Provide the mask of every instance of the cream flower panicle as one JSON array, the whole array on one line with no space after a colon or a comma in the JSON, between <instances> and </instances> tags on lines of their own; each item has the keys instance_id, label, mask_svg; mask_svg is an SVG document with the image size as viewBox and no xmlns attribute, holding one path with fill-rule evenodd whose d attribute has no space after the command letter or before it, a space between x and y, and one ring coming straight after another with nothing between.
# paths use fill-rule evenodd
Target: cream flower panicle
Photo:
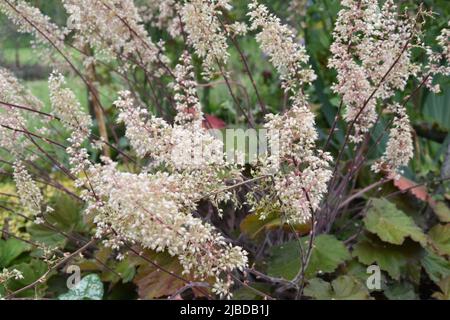
<instances>
[{"instance_id":1,"label":"cream flower panicle","mask_svg":"<svg viewBox=\"0 0 450 320\"><path fill-rule=\"evenodd\" d=\"M265 127L268 131L269 137L269 145L272 146L272 151L262 171L263 174L272 174L274 181L274 189L287 222L295 224L308 222L314 211L318 209L323 198L327 191L328 185L332 172L329 168L332 160L331 156L317 148L316 143L318 136L315 126L314 116L304 101L304 97L300 96L297 100L295 98L292 108L282 115L269 115Z\"/></svg>"},{"instance_id":2,"label":"cream flower panicle","mask_svg":"<svg viewBox=\"0 0 450 320\"><path fill-rule=\"evenodd\" d=\"M43 201L43 197L40 190L25 167L21 161L15 160L13 167L14 170L13 175L14 181L16 185L17 191L21 204L26 211L26 214L31 218L38 218L42 211Z\"/></svg>"},{"instance_id":3,"label":"cream flower panicle","mask_svg":"<svg viewBox=\"0 0 450 320\"><path fill-rule=\"evenodd\" d=\"M175 93L174 97L177 113L173 126L160 118L149 115L146 108L138 106L130 92L122 91L115 103L119 111L118 121L125 124L127 137L133 148L140 157L153 159L158 164L164 163L167 172L155 172L149 169L137 174L121 172L117 169L117 164L108 159L104 159L105 163L91 166L88 171L90 183L97 198L91 198L88 210L94 214L98 234L104 234L112 228L117 236L107 242L116 249L126 241L139 244L146 248L158 251L166 251L173 255L177 256L186 273L192 273L198 278L216 277L216 284L232 285L230 281L223 282L223 276L234 269L243 269L247 264L247 254L239 247L232 246L211 226L194 217L192 213L197 207L198 199L211 198L212 202L230 199L229 193L224 192L214 198L208 195L213 191L226 187L225 180L226 172L235 172L235 177L239 177L239 172L225 162L222 141L209 134L202 126L202 112L200 102L197 96L195 77L189 54L184 52L174 70L175 77L171 86Z\"/></svg>"},{"instance_id":4,"label":"cream flower panicle","mask_svg":"<svg viewBox=\"0 0 450 320\"><path fill-rule=\"evenodd\" d=\"M26 107L39 112L43 107L43 103L37 98L26 88L19 81L11 72L3 68L0 68L0 146L11 152L14 157L21 155L24 159L31 159L33 155L23 152L30 147L31 142L27 139L25 130L28 126L29 120L33 119L35 126L39 127L38 119L42 124L46 124L50 120L47 118L40 118L32 117L28 111L19 108ZM37 131L43 133L45 127L37 128Z\"/></svg>"},{"instance_id":5,"label":"cream flower panicle","mask_svg":"<svg viewBox=\"0 0 450 320\"><path fill-rule=\"evenodd\" d=\"M149 156L159 162L166 160L170 152L170 142L169 138L171 134L172 129L168 123L162 119L148 114L147 110L139 106L135 106L135 102L129 91L121 91L118 98L114 103L120 112L117 121L125 123L126 131L125 135L129 140L133 148L139 156L143 158Z\"/></svg>"},{"instance_id":6,"label":"cream flower panicle","mask_svg":"<svg viewBox=\"0 0 450 320\"><path fill-rule=\"evenodd\" d=\"M271 148L271 152L259 170L263 175L272 175L274 184L272 186L286 222L295 224L308 222L311 218L314 211L318 209L325 193L327 192L327 185L332 173L329 168L331 160L330 155L317 148L316 143L318 135L315 125L314 115L311 111L307 102L307 97L303 92L303 87L315 80L315 74L307 64L309 58L304 47L297 43L291 30L280 22L279 18L270 13L265 6L253 1L249 6L250 11L251 29L261 29L256 37L263 51L269 56L271 61L278 71L283 82L283 88L294 95L291 98L292 108L282 115L267 115L265 127L268 131L269 144ZM257 206L266 204L270 199L259 199ZM255 211L261 212L260 217L265 218L268 211L255 209ZM269 198L273 195L269 194L265 197Z\"/></svg>"},{"instance_id":7,"label":"cream flower panicle","mask_svg":"<svg viewBox=\"0 0 450 320\"><path fill-rule=\"evenodd\" d=\"M256 0L248 5L250 10L248 14L251 22L251 30L255 30L260 29L260 32L256 35L256 39L259 43L263 52L269 56L271 62L277 70L283 82L283 88L287 91L298 92L302 86L315 80L316 76L311 68L307 64L309 59L305 47L297 42L294 34L290 28L286 25L281 24L280 19L274 15L270 14L266 6L258 3Z\"/></svg>"},{"instance_id":8,"label":"cream flower panicle","mask_svg":"<svg viewBox=\"0 0 450 320\"><path fill-rule=\"evenodd\" d=\"M426 46L424 48L428 59L428 63L425 67L424 73L427 77L425 84L427 88L431 91L438 94L441 90L439 84L434 81L435 76L439 75L450 76L450 28L444 28L443 28L439 34L436 39L441 51L433 51L432 47ZM450 21L448 25L450 27Z\"/></svg>"},{"instance_id":9,"label":"cream flower panicle","mask_svg":"<svg viewBox=\"0 0 450 320\"><path fill-rule=\"evenodd\" d=\"M37 8L29 5L26 1L20 0L5 0L0 3L0 11L6 14L11 21L18 26L18 30L23 33L29 33L35 36L38 43L47 45L49 41L55 46L59 48L64 48L64 39L68 32L68 29L61 29L55 24L51 22L49 17L45 15Z\"/></svg>"},{"instance_id":10,"label":"cream flower panicle","mask_svg":"<svg viewBox=\"0 0 450 320\"><path fill-rule=\"evenodd\" d=\"M142 19L145 23L150 23L152 27L154 27L167 32L174 38L180 35L181 31L180 20L177 15L177 11L179 4L174 0L154 0L152 1L147 1L139 5L138 10L140 15Z\"/></svg>"},{"instance_id":11,"label":"cream flower panicle","mask_svg":"<svg viewBox=\"0 0 450 320\"><path fill-rule=\"evenodd\" d=\"M63 0L63 3L69 15L67 22L68 28L75 31L75 38L78 46L82 49L85 44L89 44L93 48L97 49L95 58L109 60L115 58L124 62L123 72L131 62L145 69L154 71L151 74L158 76L165 72L162 68L161 64L168 64L170 60L163 54L163 47L157 43L154 43L145 29L137 8L132 0Z\"/></svg>"},{"instance_id":12,"label":"cream flower panicle","mask_svg":"<svg viewBox=\"0 0 450 320\"><path fill-rule=\"evenodd\" d=\"M67 28L59 26L52 22L50 18L42 13L39 8L30 5L27 1L19 0L4 0L0 2L0 12L3 12L17 27L19 32L31 34L34 37L32 41L32 47L40 50L34 50L42 63L61 69L69 69L70 67L65 60L61 58L61 53L68 54L65 50L65 39L69 32Z\"/></svg>"},{"instance_id":13,"label":"cream flower panicle","mask_svg":"<svg viewBox=\"0 0 450 320\"><path fill-rule=\"evenodd\" d=\"M391 173L396 178L400 177L402 167L407 166L413 155L413 149L412 128L405 107L397 103L388 106L388 110L394 114L392 126L390 130L386 149L381 159L372 165L372 170L378 172L382 170Z\"/></svg>"},{"instance_id":14,"label":"cream flower panicle","mask_svg":"<svg viewBox=\"0 0 450 320\"><path fill-rule=\"evenodd\" d=\"M184 29L187 34L187 41L194 49L196 54L202 59L204 77L208 79L213 76L217 69L217 64L226 64L229 57L226 31L220 20L222 14L222 10L230 10L231 6L229 0L190 0L185 2L180 9L180 13L181 19L184 24Z\"/></svg>"},{"instance_id":15,"label":"cream flower panicle","mask_svg":"<svg viewBox=\"0 0 450 320\"><path fill-rule=\"evenodd\" d=\"M31 93L28 89L24 87L14 75L9 71L5 69L0 67L0 101L30 108L37 110L41 110L43 107L43 103Z\"/></svg>"},{"instance_id":16,"label":"cream flower panicle","mask_svg":"<svg viewBox=\"0 0 450 320\"><path fill-rule=\"evenodd\" d=\"M52 112L59 118L62 123L71 134L69 139L70 145L66 150L70 158L70 162L72 166L71 171L75 176L87 168L90 164L88 157L88 153L86 148L82 147L83 143L90 137L92 124L92 120L89 114L83 111L73 91L66 87L66 83L63 75L55 71L49 77L50 100L52 107Z\"/></svg>"},{"instance_id":17,"label":"cream flower panicle","mask_svg":"<svg viewBox=\"0 0 450 320\"><path fill-rule=\"evenodd\" d=\"M351 135L351 140L356 143L361 142L365 133L371 129L377 118L376 105L378 99L387 99L393 96L396 90L403 90L409 77L417 74L420 67L411 61L411 50L413 46L414 22L406 17L399 14L396 6L392 0L387 0L381 7L378 0L346 0L341 2L343 9L339 12L333 35L334 41L330 49L332 56L329 62L329 66L337 71L337 82L333 87L334 92L340 95L346 108L344 117L347 122L354 123L355 132Z\"/></svg>"},{"instance_id":18,"label":"cream flower panicle","mask_svg":"<svg viewBox=\"0 0 450 320\"><path fill-rule=\"evenodd\" d=\"M191 58L188 52L184 52L180 59L180 63L174 68L175 80L171 85L176 93L174 97L176 104L177 114L175 120L178 124L183 124L183 123L196 121L201 123L203 117L200 102L197 95L197 84L195 80L195 76Z\"/></svg>"},{"instance_id":19,"label":"cream flower panicle","mask_svg":"<svg viewBox=\"0 0 450 320\"><path fill-rule=\"evenodd\" d=\"M224 273L237 269L243 270L247 263L246 253L239 247L232 246L211 226L192 216L190 206L186 207L186 201L195 191L188 187L189 175L161 173L151 174L144 173L138 174L121 172L116 169L116 164L109 162L102 166L98 165L91 167L89 172L92 185L98 197L103 201L103 205L96 210L95 221L100 231L104 228L108 229L113 227L119 243L126 241L141 244L143 247L158 251L167 251L172 255L176 255L184 268L184 273L193 274L198 278L203 280L208 277L219 277Z\"/></svg>"}]
</instances>

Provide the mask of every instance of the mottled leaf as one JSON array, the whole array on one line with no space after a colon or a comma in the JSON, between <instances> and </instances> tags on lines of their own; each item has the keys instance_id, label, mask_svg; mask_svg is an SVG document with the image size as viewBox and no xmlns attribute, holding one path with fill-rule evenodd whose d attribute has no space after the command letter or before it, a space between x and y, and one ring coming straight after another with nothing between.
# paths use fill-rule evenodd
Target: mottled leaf
<instances>
[{"instance_id":1,"label":"mottled leaf","mask_svg":"<svg viewBox=\"0 0 450 320\"><path fill-rule=\"evenodd\" d=\"M100 279L100 277L96 274L90 274L80 279L82 280L67 292L67 293L59 295L58 298L60 300L102 300L104 292L103 284Z\"/></svg>"}]
</instances>

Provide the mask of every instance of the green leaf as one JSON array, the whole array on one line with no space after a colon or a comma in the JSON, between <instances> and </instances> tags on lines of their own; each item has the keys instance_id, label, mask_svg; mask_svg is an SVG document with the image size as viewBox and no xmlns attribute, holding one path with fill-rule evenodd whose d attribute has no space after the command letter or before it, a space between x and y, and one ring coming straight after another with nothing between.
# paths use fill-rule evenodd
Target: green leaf
<instances>
[{"instance_id":1,"label":"green leaf","mask_svg":"<svg viewBox=\"0 0 450 320\"><path fill-rule=\"evenodd\" d=\"M427 250L426 255L422 258L421 263L431 280L437 284L443 279L450 276L450 262L446 259L435 254Z\"/></svg>"},{"instance_id":2,"label":"green leaf","mask_svg":"<svg viewBox=\"0 0 450 320\"><path fill-rule=\"evenodd\" d=\"M121 280L123 284L132 281L136 273L136 269L133 263L127 257L125 259L119 262L114 261L113 263L109 263L107 264L111 270L106 270L102 273L101 277L102 281L109 282L115 284ZM103 266L98 263L98 269L101 270Z\"/></svg>"},{"instance_id":3,"label":"green leaf","mask_svg":"<svg viewBox=\"0 0 450 320\"><path fill-rule=\"evenodd\" d=\"M343 262L351 258L351 256L343 243L331 235L319 235L314 239L314 243L311 254L310 260L305 272L306 277L313 277L318 273L325 273L332 272ZM300 269L301 264L300 259L299 243L295 240L282 245L271 248L271 256L268 267L268 274L272 276L282 277L286 279L290 279L294 278ZM308 247L309 237L303 237L301 240L303 251L306 252Z\"/></svg>"},{"instance_id":4,"label":"green leaf","mask_svg":"<svg viewBox=\"0 0 450 320\"><path fill-rule=\"evenodd\" d=\"M257 293L253 290L248 287L243 286L233 292L233 299L236 300L261 300L264 298L259 294ZM270 287L268 284L262 283L253 283L249 286L262 292L266 293L270 292Z\"/></svg>"},{"instance_id":5,"label":"green leaf","mask_svg":"<svg viewBox=\"0 0 450 320\"><path fill-rule=\"evenodd\" d=\"M85 226L83 222L80 205L71 197L65 194L57 193L50 200L49 205L55 210L51 213L47 214L46 218L50 224L51 224L58 230L63 231L66 233L70 233L74 231L83 232ZM33 224L27 229L34 241L40 242L52 247L63 247L67 242L67 238L42 224L37 225Z\"/></svg>"},{"instance_id":6,"label":"green leaf","mask_svg":"<svg viewBox=\"0 0 450 320\"><path fill-rule=\"evenodd\" d=\"M27 263L22 263L15 265L11 266L10 269L16 269L20 271L23 275L23 279L13 279L8 282L7 286L10 291L15 291L24 287L32 283L37 280L45 274L48 270L47 264L40 260L34 259ZM37 292L38 296L42 294L45 288L45 284L40 284L34 288L26 290L20 293L17 297L34 297Z\"/></svg>"},{"instance_id":7,"label":"green leaf","mask_svg":"<svg viewBox=\"0 0 450 320\"><path fill-rule=\"evenodd\" d=\"M399 246L386 243L374 238L375 239L363 239L356 244L353 251L353 255L362 263L366 265L371 265L375 263L383 270L387 272L393 279L400 280L400 275L406 273L408 269L408 264L412 263L416 265L422 251L421 247L411 241L408 245Z\"/></svg>"},{"instance_id":8,"label":"green leaf","mask_svg":"<svg viewBox=\"0 0 450 320\"><path fill-rule=\"evenodd\" d=\"M370 299L370 295L365 285L356 278L348 275L344 275L337 278L330 283L318 278L311 279L305 288L304 293L306 295L317 299L326 300L366 300Z\"/></svg>"},{"instance_id":9,"label":"green leaf","mask_svg":"<svg viewBox=\"0 0 450 320\"><path fill-rule=\"evenodd\" d=\"M431 208L433 208L433 210L438 217L440 221L445 223L450 222L450 210L446 203L442 201L437 201L435 205Z\"/></svg>"},{"instance_id":10,"label":"green leaf","mask_svg":"<svg viewBox=\"0 0 450 320\"><path fill-rule=\"evenodd\" d=\"M67 293L59 295L58 298L60 300L83 300L87 299L92 300L102 300L104 292L103 284L97 274L90 274L80 279L82 280L67 292Z\"/></svg>"},{"instance_id":11,"label":"green leaf","mask_svg":"<svg viewBox=\"0 0 450 320\"><path fill-rule=\"evenodd\" d=\"M345 246L344 243L338 240L332 235L320 235L315 239L312 252L308 266L307 265L306 275L310 277L314 276L317 273L328 272L332 272L342 263L351 258L351 256L348 250Z\"/></svg>"},{"instance_id":12,"label":"green leaf","mask_svg":"<svg viewBox=\"0 0 450 320\"><path fill-rule=\"evenodd\" d=\"M400 282L402 283L398 283L390 284L384 292L384 294L388 299L393 300L418 300L418 297L415 291L414 285L408 282Z\"/></svg>"},{"instance_id":13,"label":"green leaf","mask_svg":"<svg viewBox=\"0 0 450 320\"><path fill-rule=\"evenodd\" d=\"M0 268L5 268L11 265L12 262L23 253L30 250L30 245L24 242L13 238L6 240L0 240Z\"/></svg>"},{"instance_id":14,"label":"green leaf","mask_svg":"<svg viewBox=\"0 0 450 320\"><path fill-rule=\"evenodd\" d=\"M33 224L26 229L30 234L33 240L37 242L42 243L50 247L56 247L63 248L67 242L67 238L42 224Z\"/></svg>"},{"instance_id":15,"label":"green leaf","mask_svg":"<svg viewBox=\"0 0 450 320\"><path fill-rule=\"evenodd\" d=\"M281 277L288 279L293 279L296 275L300 269L300 244L296 241L293 241L280 245L272 247L270 251L271 255L268 263L268 267L267 271L270 276Z\"/></svg>"},{"instance_id":16,"label":"green leaf","mask_svg":"<svg viewBox=\"0 0 450 320\"><path fill-rule=\"evenodd\" d=\"M274 212L270 212L266 219L260 219L260 217L257 213L246 216L242 221L240 225L240 230L251 238L254 239L260 235L263 235L263 231L266 231L276 229L283 227L286 231L291 232L293 227L297 233L302 234L306 234L310 231L311 227L310 223L301 224L297 224L291 227L283 222L278 213Z\"/></svg>"},{"instance_id":17,"label":"green leaf","mask_svg":"<svg viewBox=\"0 0 450 320\"><path fill-rule=\"evenodd\" d=\"M440 281L438 284L438 285L441 290L441 292L436 292L431 296L439 300L450 300L450 276L448 276Z\"/></svg>"},{"instance_id":18,"label":"green leaf","mask_svg":"<svg viewBox=\"0 0 450 320\"><path fill-rule=\"evenodd\" d=\"M431 240L431 244L434 249L441 255L450 255L450 224L441 225L443 224L437 224L428 233Z\"/></svg>"},{"instance_id":19,"label":"green leaf","mask_svg":"<svg viewBox=\"0 0 450 320\"><path fill-rule=\"evenodd\" d=\"M307 296L312 297L316 299L323 300L331 299L332 294L333 294L331 286L331 284L319 278L314 278L310 280L309 280L307 285L304 290L304 294Z\"/></svg>"},{"instance_id":20,"label":"green leaf","mask_svg":"<svg viewBox=\"0 0 450 320\"><path fill-rule=\"evenodd\" d=\"M404 241L406 237L409 237L425 246L427 242L426 236L418 226L414 222L412 218L408 216L403 212L397 209L395 205L385 199L371 199L371 206L367 213L366 217L363 219L367 230L379 236L384 241L394 244L401 245Z\"/></svg>"},{"instance_id":21,"label":"green leaf","mask_svg":"<svg viewBox=\"0 0 450 320\"><path fill-rule=\"evenodd\" d=\"M433 124L437 124L441 128L446 129L450 129L450 108L448 108L448 101L450 101L450 90L443 90L443 94L438 94L432 93L428 94L426 101L423 107L423 114L425 119L429 122Z\"/></svg>"}]
</instances>

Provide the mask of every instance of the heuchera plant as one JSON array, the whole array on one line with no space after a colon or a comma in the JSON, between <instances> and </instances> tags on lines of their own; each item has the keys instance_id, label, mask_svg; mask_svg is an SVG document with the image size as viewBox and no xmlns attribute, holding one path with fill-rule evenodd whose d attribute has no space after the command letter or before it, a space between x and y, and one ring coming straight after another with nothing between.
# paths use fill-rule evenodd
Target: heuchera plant
<instances>
[{"instance_id":1,"label":"heuchera plant","mask_svg":"<svg viewBox=\"0 0 450 320\"><path fill-rule=\"evenodd\" d=\"M48 269L23 286L12 286L23 274L11 264L2 266L0 295L11 299L47 281L54 272L96 248L131 268L155 268L176 283L163 292L151 293L138 283L141 297L179 297L189 290L199 296L229 298L246 290L266 298L370 298L365 282L354 270L375 263L391 278L398 281L407 257L393 266L385 263L390 255L407 255L400 246L409 241L420 245L426 260L424 268L437 284L450 279L433 271L433 263L448 264L448 245L441 245L438 234L449 235L448 224L437 224L428 236L412 219L385 199L361 202L361 198L385 184L404 182L403 169L414 156L414 138L407 105L422 87L439 93L439 80L450 74L450 30L444 27L433 45L425 43L425 22L434 14L420 6L404 11L392 0L342 0L334 26L328 66L337 76L330 90L340 103L328 134L316 124L316 105L310 102L317 76L293 16L284 22L259 1L249 1L243 18L238 20L231 0L134 1L130 0L60 0L67 14L65 26L55 24L37 8L22 0L0 0L0 11L10 19L20 32L33 35L33 48L53 70L48 77L49 104L39 101L10 71L0 68L0 155L16 186L19 207L10 210L13 217L17 210L27 228L47 227L76 246L50 246L26 232L22 235L4 229L5 238L22 238L32 245L23 251L39 249ZM220 83L226 88L230 105L234 105L249 128L266 130L268 148L254 160L247 163L228 158L224 140L208 129L199 89ZM270 62L276 71L285 100L283 110L266 105L260 84L252 73L252 65L261 63L242 49L242 39L254 40L261 52L257 59ZM88 231L63 230L51 220L58 208L48 198L54 192L67 194L82 212ZM242 70L256 101L254 107L261 116L244 109L233 72ZM114 79L115 101L106 106L96 69L104 69ZM64 76L77 77L87 89L92 112L86 112ZM335 221L356 209L346 223L364 225L348 238L333 233ZM371 168L375 181L363 188L353 189L363 167ZM388 139L378 159L369 159L370 148L379 146L385 133ZM351 295L342 297L341 284L351 285ZM290 8L306 8L306 1L291 1ZM148 30L165 30L165 36L161 39ZM374 128L384 124L381 136L376 135ZM237 68L232 55L238 55L242 64ZM236 237L236 222L245 231ZM230 214L235 227L225 226ZM266 232L263 244L256 238ZM317 288L327 286L326 295ZM96 255L94 263L104 264ZM335 276L321 277L325 273Z\"/></svg>"}]
</instances>

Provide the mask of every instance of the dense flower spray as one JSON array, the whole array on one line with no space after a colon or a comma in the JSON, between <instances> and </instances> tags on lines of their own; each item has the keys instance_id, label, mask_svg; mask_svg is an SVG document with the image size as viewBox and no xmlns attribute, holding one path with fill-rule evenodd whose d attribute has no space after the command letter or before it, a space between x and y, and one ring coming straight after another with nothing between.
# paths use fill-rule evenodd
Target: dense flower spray
<instances>
[{"instance_id":1,"label":"dense flower spray","mask_svg":"<svg viewBox=\"0 0 450 320\"><path fill-rule=\"evenodd\" d=\"M341 2L343 9L339 12L333 36L335 40L330 49L332 56L329 62L329 66L337 70L337 83L333 86L333 90L340 95L346 108L344 118L349 123L354 123L354 133L351 137L353 142L361 142L365 133L369 131L377 120L376 101L388 99L393 96L396 90L403 90L409 77L417 74L420 67L411 62L411 50L413 46L414 22L399 14L396 6L392 0L388 0L380 7L378 0L365 0L359 1L347 0Z\"/></svg>"},{"instance_id":2,"label":"dense flower spray","mask_svg":"<svg viewBox=\"0 0 450 320\"><path fill-rule=\"evenodd\" d=\"M87 44L96 49L96 58L101 59L108 60L116 58L120 61L124 61L124 71L132 64L137 65L149 71L154 70L156 75L160 74L164 72L161 65L168 63L168 59L164 56L163 52L162 44L156 44L152 41L147 32L144 28L136 6L132 0L64 0L63 3L69 15L67 23L69 29L75 31L76 45L81 49Z\"/></svg>"},{"instance_id":3,"label":"dense flower spray","mask_svg":"<svg viewBox=\"0 0 450 320\"><path fill-rule=\"evenodd\" d=\"M203 60L203 75L207 78L211 77L217 69L217 64L226 64L229 57L227 39L226 33L224 29L221 25L220 17L223 10L229 10L231 7L229 0L193 0L186 1L180 11L181 19L184 24L184 28L188 36L188 42L194 47L196 54Z\"/></svg>"},{"instance_id":4,"label":"dense flower spray","mask_svg":"<svg viewBox=\"0 0 450 320\"><path fill-rule=\"evenodd\" d=\"M237 201L245 198L259 218L264 219L275 212L287 224L311 224L314 238L317 213L326 215L335 198L325 202L328 190L332 191L355 172L340 172L342 161L336 160L336 171L330 170L334 159L318 146L319 134L307 91L316 78L304 44L296 38L297 32L257 1L249 1L246 21L231 21L234 13L229 0L146 1L139 5L133 0L61 0L67 14L67 27L60 27L26 1L6 0L0 2L0 11L5 13L21 31L32 34L37 45L44 46L53 60L55 51L82 78L90 91L95 77L87 80L83 76L82 63L70 54L76 50L84 59L84 67L101 66L101 71L114 69L114 86L124 79L123 86L106 111L118 116L106 136L118 133L114 129L123 128L128 141L126 155L132 164L119 162L120 157L97 157L96 150L110 143L102 138L96 141L94 122L68 86L61 72L53 71L48 80L51 111L44 112L43 104L25 89L11 72L0 68L0 146L14 158L10 163L19 201L27 217L38 223L53 209L45 204L40 181L32 179L40 167L27 168L35 153L46 157L72 181L70 193L84 203L83 211L95 224L95 236L122 258L126 248L133 246L168 253L177 258L187 279L210 282L212 293L229 297L234 284L233 277L246 275L249 260L240 238L234 239L202 215L201 206L205 204L220 217L225 214L218 204L242 205ZM338 73L332 89L342 100L349 141L357 148L369 141L371 131L382 113L392 118L386 148L381 158L371 164L372 170L398 177L413 155L413 134L407 111L409 96L399 103L396 99L411 78L435 92L439 91L435 75L450 75L449 29L443 29L437 39L438 51L421 42L419 17L401 13L392 0L343 0L333 34L329 66ZM203 122L205 117L197 90L199 86L212 86L225 81L232 96L235 89L229 61L233 48L237 49L257 96L259 83L251 75L251 64L246 64L247 57L238 46L243 35L254 37L262 52L261 59L267 59L278 73L288 109L282 113L265 115L262 127L268 131L269 153L245 167L232 163L225 157L223 141L204 129ZM171 108L154 116L142 97L152 85L164 92L162 100ZM166 38L174 37L179 55L179 41L186 45L178 60L170 60L162 40L152 39L148 26L160 29ZM27 112L44 117L47 124L57 124L57 129L39 124L31 129ZM53 130L69 134L69 139L55 143L45 134ZM17 271L6 269L0 274L0 281L22 277ZM413 62L412 49L424 50L426 63ZM289 7L305 10L307 1L291 0ZM197 83L196 74L201 74L208 83ZM151 100L157 105L159 92ZM198 64L192 61L191 54L198 58ZM240 100L232 97L238 108ZM56 146L66 152L55 152Z\"/></svg>"},{"instance_id":5,"label":"dense flower spray","mask_svg":"<svg viewBox=\"0 0 450 320\"><path fill-rule=\"evenodd\" d=\"M307 104L307 97L303 92L303 87L311 83L315 78L315 74L307 64L308 56L304 47L296 42L293 33L286 25L282 25L277 17L269 13L267 7L254 1L249 6L250 11L251 29L260 30L256 37L262 49L268 56L278 71L283 82L283 88L294 95L291 97L292 105L291 109L282 115L267 115L265 127L269 133L269 143L272 147L271 154L265 161L260 173L273 175L275 192L278 204L288 223L306 223L311 219L313 212L317 210L323 197L327 190L327 184L332 175L329 166L332 157L315 146L318 135L315 126L314 115ZM270 200L259 199L255 202L252 198L251 203L259 207L256 202L263 205ZM265 217L267 211L263 211L261 218ZM257 208L253 208L257 211L262 212ZM269 194L269 198L273 196Z\"/></svg>"}]
</instances>

